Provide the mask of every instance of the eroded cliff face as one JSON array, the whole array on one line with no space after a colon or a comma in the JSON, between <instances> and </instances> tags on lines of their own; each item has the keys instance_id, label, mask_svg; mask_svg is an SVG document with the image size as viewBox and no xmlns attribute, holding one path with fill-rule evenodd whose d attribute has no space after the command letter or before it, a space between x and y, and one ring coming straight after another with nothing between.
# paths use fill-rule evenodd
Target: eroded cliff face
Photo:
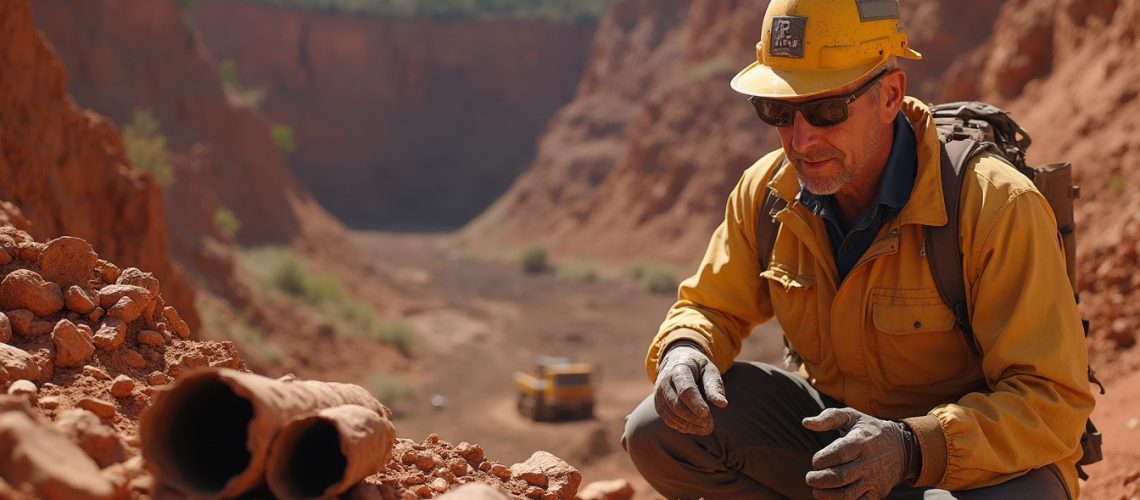
<instances>
[{"instance_id":1,"label":"eroded cliff face","mask_svg":"<svg viewBox=\"0 0 1140 500\"><path fill-rule=\"evenodd\" d=\"M498 197L534 155L534 144L553 112L571 98L584 66L594 24L525 20L462 21L400 20L317 12L225 0L196 1L192 10L207 46L218 59L234 59L243 84L266 90L262 109L271 120L290 126L295 132L297 148L289 160L297 176L331 212L353 226L395 228L454 228L466 222Z\"/></svg>"},{"instance_id":2,"label":"eroded cliff face","mask_svg":"<svg viewBox=\"0 0 1140 500\"><path fill-rule=\"evenodd\" d=\"M147 109L156 116L174 154L187 154L195 144L208 148L219 167L209 181L221 204L234 212L242 224L237 240L247 243L288 242L298 239L340 239L344 229L318 205L292 175L270 138L268 121L252 109L229 103L215 66L192 30L188 29L188 17L170 1L111 0L95 2L75 2L68 0L37 0L32 3L40 29L53 44L70 76L67 89L78 103L106 115L119 124L129 123L134 110ZM204 206L170 205L170 229L175 232L195 226L194 219L211 218L213 213L203 214Z\"/></svg>"},{"instance_id":3,"label":"eroded cliff face","mask_svg":"<svg viewBox=\"0 0 1140 500\"><path fill-rule=\"evenodd\" d=\"M67 75L55 53L36 28L28 3L19 0L0 2L0 82L0 190L0 198L14 204L27 220L26 230L37 240L44 241L63 235L75 236L88 241L99 255L124 265L137 267L154 273L162 282L162 293L194 328L199 320L193 305L194 289L184 275L173 263L168 252L166 219L161 191L150 176L144 176L129 166L121 137L111 122L97 114L79 107L67 96Z\"/></svg>"},{"instance_id":4,"label":"eroded cliff face","mask_svg":"<svg viewBox=\"0 0 1140 500\"><path fill-rule=\"evenodd\" d=\"M724 200L742 172L756 159L779 145L773 130L760 122L742 97L727 87L733 74L752 60L767 2L763 0L703 0L645 1L631 0L617 4L601 22L582 84L574 101L559 111L542 140L534 163L503 198L464 230L464 238L477 247L537 241L564 255L590 254L613 260L652 259L688 266L698 259L710 233L723 217ZM904 17L911 21L912 45L925 53L926 61L908 66L910 93L929 100L941 72L955 57L982 42L989 33L997 7L994 2L977 1L904 2Z\"/></svg>"},{"instance_id":5,"label":"eroded cliff face","mask_svg":"<svg viewBox=\"0 0 1140 500\"><path fill-rule=\"evenodd\" d=\"M1071 161L1082 196L1076 201L1079 248L1078 277L1084 313L1091 321L1095 339L1106 341L1100 354L1113 360L1098 369L1115 373L1140 365L1140 354L1116 352L1137 342L1135 333L1140 327L1140 310L1134 297L1140 286L1140 278L1135 271L1140 264L1140 153L1140 26L1140 4L1131 1L1025 0L1005 4L996 24L1004 28L951 70L944 93L949 98L979 98L999 104L1012 113L1034 140L1027 157L1034 163Z\"/></svg>"}]
</instances>

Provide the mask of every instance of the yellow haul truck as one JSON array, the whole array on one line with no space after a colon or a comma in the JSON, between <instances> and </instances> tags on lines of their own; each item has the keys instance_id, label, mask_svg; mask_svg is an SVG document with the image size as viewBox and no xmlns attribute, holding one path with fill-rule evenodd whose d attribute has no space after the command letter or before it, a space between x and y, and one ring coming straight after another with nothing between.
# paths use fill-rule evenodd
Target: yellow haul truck
<instances>
[{"instance_id":1,"label":"yellow haul truck","mask_svg":"<svg viewBox=\"0 0 1140 500\"><path fill-rule=\"evenodd\" d=\"M569 419L584 419L593 417L594 401L594 388L591 365L584 363L573 363L566 358L540 357L536 360L536 370L530 373L518 371L513 375L518 395L518 411L523 415L534 420L543 421Z\"/></svg>"}]
</instances>

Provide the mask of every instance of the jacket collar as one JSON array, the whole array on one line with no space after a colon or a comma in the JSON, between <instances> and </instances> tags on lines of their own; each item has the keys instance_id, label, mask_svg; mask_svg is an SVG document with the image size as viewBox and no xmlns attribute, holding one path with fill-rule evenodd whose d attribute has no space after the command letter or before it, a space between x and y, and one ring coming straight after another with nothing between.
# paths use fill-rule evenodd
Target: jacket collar
<instances>
[{"instance_id":1,"label":"jacket collar","mask_svg":"<svg viewBox=\"0 0 1140 500\"><path fill-rule=\"evenodd\" d=\"M916 140L917 169L915 183L909 200L899 213L898 220L900 224L918 224L930 226L941 226L949 222L942 194L942 184L940 170L940 143L931 113L922 102L912 97L905 97L902 109L914 130ZM800 185L794 169L789 166L780 170L767 185L791 206L799 205Z\"/></svg>"}]
</instances>

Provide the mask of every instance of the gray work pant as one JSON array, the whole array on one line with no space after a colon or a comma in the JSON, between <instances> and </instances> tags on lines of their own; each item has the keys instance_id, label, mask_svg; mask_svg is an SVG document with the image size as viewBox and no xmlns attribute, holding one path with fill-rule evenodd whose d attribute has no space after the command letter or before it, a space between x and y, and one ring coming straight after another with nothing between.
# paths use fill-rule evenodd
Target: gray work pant
<instances>
[{"instance_id":1,"label":"gray work pant","mask_svg":"<svg viewBox=\"0 0 1140 500\"><path fill-rule=\"evenodd\" d=\"M708 499L765 498L811 499L813 494L804 481L814 454L839 436L836 431L820 433L802 427L801 419L819 414L826 407L842 407L841 403L815 390L803 377L766 364L736 362L724 377L728 407L723 409L710 405L715 425L711 436L697 436L678 432L664 425L656 414L652 393L627 418L622 443L641 475L660 493L669 499L703 497ZM1069 494L1059 473L1050 466L1034 470L1021 477L991 487L956 492L900 486L893 490L890 499L1067 499Z\"/></svg>"}]
</instances>

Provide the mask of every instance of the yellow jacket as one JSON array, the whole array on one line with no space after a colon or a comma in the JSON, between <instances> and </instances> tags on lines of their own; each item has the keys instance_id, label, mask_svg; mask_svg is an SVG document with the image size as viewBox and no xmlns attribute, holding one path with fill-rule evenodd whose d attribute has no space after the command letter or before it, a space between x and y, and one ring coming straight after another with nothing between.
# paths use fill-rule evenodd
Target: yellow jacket
<instances>
[{"instance_id":1,"label":"yellow jacket","mask_svg":"<svg viewBox=\"0 0 1140 500\"><path fill-rule=\"evenodd\" d=\"M837 289L836 268L824 223L796 200L800 187L793 168L775 169L782 162L782 150L766 155L745 172L728 199L724 222L716 229L696 274L682 283L678 298L649 348L646 363L650 380L656 379L659 356L670 343L686 338L699 344L723 373L729 368L753 328L775 315L792 345L805 361L801 371L817 389L860 411L882 418L905 420L916 433L924 459L917 485L959 490L998 484L1050 463L1056 464L1074 497L1079 492L1075 464L1081 455L1079 440L1094 403L1086 378L1086 349L1079 314L1065 270L1063 249L1053 214L1031 181L998 159L985 154L968 165L960 203L960 237L969 310L980 358L973 353L939 294L923 246L925 228L948 222L940 185L938 137L927 107L909 97L903 107L917 138L918 171L911 197L895 219L885 224L868 250ZM768 268L759 269L755 228L766 185L790 203L776 216L781 223Z\"/></svg>"}]
</instances>

